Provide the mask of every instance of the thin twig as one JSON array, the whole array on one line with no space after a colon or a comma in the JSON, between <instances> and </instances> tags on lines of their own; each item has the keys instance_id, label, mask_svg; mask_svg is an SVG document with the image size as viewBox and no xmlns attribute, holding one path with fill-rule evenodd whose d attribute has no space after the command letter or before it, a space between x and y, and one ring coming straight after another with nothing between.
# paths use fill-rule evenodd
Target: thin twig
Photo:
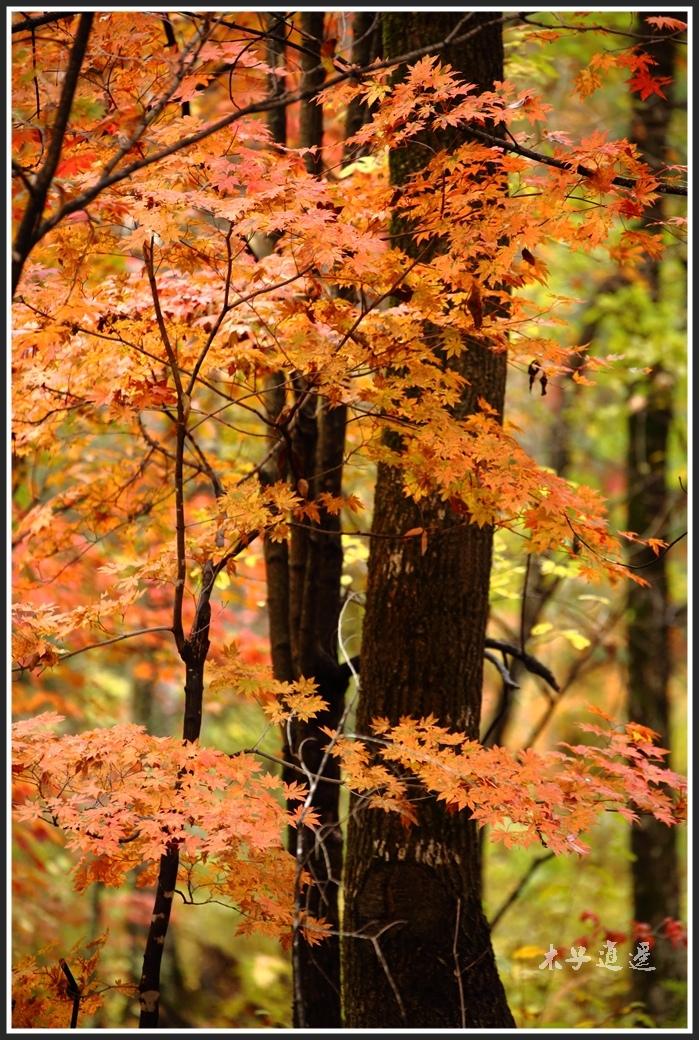
<instances>
[{"instance_id":1,"label":"thin twig","mask_svg":"<svg viewBox=\"0 0 699 1040\"><path fill-rule=\"evenodd\" d=\"M137 630L107 639L103 641L87 645L59 656L57 665L68 659L93 649L97 649L117 642L143 635L162 632L172 632L172 627L159 626L158 627L146 628ZM23 672L27 670L27 666L17 666L12 669L13 672Z\"/></svg>"},{"instance_id":2,"label":"thin twig","mask_svg":"<svg viewBox=\"0 0 699 1040\"><path fill-rule=\"evenodd\" d=\"M191 395L195 386L198 374L225 317L230 309L229 300L231 286L233 259L231 240L234 227L231 223L225 237L227 259L223 301L220 312L216 319L198 358L195 363L187 388L187 393Z\"/></svg>"},{"instance_id":3,"label":"thin twig","mask_svg":"<svg viewBox=\"0 0 699 1040\"><path fill-rule=\"evenodd\" d=\"M467 131L475 137L494 146L532 160L540 164L566 172L570 172L587 179L595 177L596 171L572 161L561 160L527 148L519 143L513 138L511 142L468 124ZM659 194L686 197L688 190L686 186L674 185L660 182L652 189ZM611 181L611 185L632 189L636 188L638 181L634 178L618 176Z\"/></svg>"},{"instance_id":4,"label":"thin twig","mask_svg":"<svg viewBox=\"0 0 699 1040\"><path fill-rule=\"evenodd\" d=\"M511 690L519 688L519 684L515 682L505 663L487 650L485 650L483 656L496 667L500 674L504 684ZM486 742L487 736L485 736L482 742Z\"/></svg>"},{"instance_id":5,"label":"thin twig","mask_svg":"<svg viewBox=\"0 0 699 1040\"><path fill-rule=\"evenodd\" d=\"M407 1023L407 1016L404 1004L401 995L393 978L378 941L381 936L390 928L400 924L407 924L406 921L397 920L387 925L375 936L369 937L377 957L380 963L398 1005L403 1021Z\"/></svg>"},{"instance_id":6,"label":"thin twig","mask_svg":"<svg viewBox=\"0 0 699 1040\"><path fill-rule=\"evenodd\" d=\"M462 975L459 958L458 943L460 927L461 905L461 898L457 899L457 908L454 932L453 953L455 965L454 974L456 978L459 995L459 1002L461 1018L461 1025L462 1029L466 1029L466 1016L465 997L463 988Z\"/></svg>"},{"instance_id":7,"label":"thin twig","mask_svg":"<svg viewBox=\"0 0 699 1040\"><path fill-rule=\"evenodd\" d=\"M548 852L533 861L514 889L494 915L490 922L490 930L492 932L508 909L513 905L530 879L542 864L554 858L555 854L552 852Z\"/></svg>"},{"instance_id":8,"label":"thin twig","mask_svg":"<svg viewBox=\"0 0 699 1040\"><path fill-rule=\"evenodd\" d=\"M171 343L161 308L154 266L154 238L149 245L144 242L143 254L159 332L168 360L175 384L177 397L177 407L175 468L176 558L176 582L173 603L173 622L172 629L178 650L181 655L185 642L183 623L183 608L186 574L185 517L183 472L184 448L187 430L185 402L190 402L183 389L177 357Z\"/></svg>"},{"instance_id":9,"label":"thin twig","mask_svg":"<svg viewBox=\"0 0 699 1040\"><path fill-rule=\"evenodd\" d=\"M589 544L576 530L566 513L564 513L564 517L568 525L577 541L584 546L597 558L604 562L630 570L642 570L652 566L665 556L673 547L687 536L687 531L683 532L666 545L649 561L644 564L633 565L620 560L613 560L601 553Z\"/></svg>"}]
</instances>

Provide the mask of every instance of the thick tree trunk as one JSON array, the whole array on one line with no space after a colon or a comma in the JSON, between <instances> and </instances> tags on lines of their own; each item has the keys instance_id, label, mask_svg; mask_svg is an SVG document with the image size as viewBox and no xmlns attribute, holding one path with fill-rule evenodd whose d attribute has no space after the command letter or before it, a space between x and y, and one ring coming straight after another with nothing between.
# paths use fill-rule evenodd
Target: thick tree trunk
<instances>
[{"instance_id":1,"label":"thick tree trunk","mask_svg":"<svg viewBox=\"0 0 699 1040\"><path fill-rule=\"evenodd\" d=\"M514 1024L497 971L481 902L479 848L476 826L463 813L451 814L433 799L419 801L419 824L408 830L392 815L363 810L355 799L349 826L345 877L344 956L343 985L346 1026L354 1028L424 1028L507 1027ZM478 737L492 537L491 529L466 526L436 497L416 504L404 496L401 475L395 468L379 466L373 524L372 538L362 650L362 681L356 730L368 734L372 717L383 716L396 723L401 715L436 715L441 722ZM465 44L453 48L443 58L483 87L502 77L502 36L494 14L470 14L468 28L491 23ZM460 12L383 13L384 53L389 56L448 36L465 16ZM474 409L479 395L503 411L506 360L475 339L457 365L470 381L459 409L464 415ZM407 147L391 156L391 176L397 184L426 161L432 150ZM394 540L387 536L416 527L436 529L423 556L414 540ZM458 143L455 135L432 142L443 147Z\"/></svg>"},{"instance_id":2,"label":"thick tree trunk","mask_svg":"<svg viewBox=\"0 0 699 1040\"><path fill-rule=\"evenodd\" d=\"M667 483L667 459L668 437L673 417L673 378L660 361L652 367L646 379L633 387L628 422L628 529L645 536L665 537L671 506ZM651 587L630 586L628 600L629 717L659 731L664 747L671 747L669 687L671 650L669 636L670 599L665 556L658 557L643 572ZM655 928L667 917L679 917L679 873L675 829L646 816L631 831L633 902L633 918ZM632 993L656 1019L659 1026L678 1025L677 1016L682 1014L682 1002L665 983L686 973L682 957L662 938L653 950L654 973L632 972ZM672 111L671 101L656 95L635 107L632 135L650 165L656 169L667 162L668 136ZM673 77L675 71L676 41L667 36L653 45L653 75ZM644 271L653 300L661 295L661 271L659 261L648 260ZM663 201L661 195L644 219L651 224L663 219ZM645 17L639 17L639 32L644 31Z\"/></svg>"}]
</instances>

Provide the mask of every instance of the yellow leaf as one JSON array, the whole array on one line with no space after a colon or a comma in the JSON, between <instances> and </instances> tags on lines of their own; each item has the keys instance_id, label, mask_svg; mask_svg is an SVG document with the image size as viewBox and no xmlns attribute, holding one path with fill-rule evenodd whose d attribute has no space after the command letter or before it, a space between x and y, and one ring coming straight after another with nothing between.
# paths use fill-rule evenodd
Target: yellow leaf
<instances>
[{"instance_id":1,"label":"yellow leaf","mask_svg":"<svg viewBox=\"0 0 699 1040\"><path fill-rule=\"evenodd\" d=\"M542 635L551 631L553 627L552 623L546 622L542 622L532 627L531 632L531 636L537 636Z\"/></svg>"},{"instance_id":2,"label":"yellow leaf","mask_svg":"<svg viewBox=\"0 0 699 1040\"><path fill-rule=\"evenodd\" d=\"M575 649L582 650L589 646L590 646L590 640L577 630L571 629L563 631L561 634L566 638Z\"/></svg>"},{"instance_id":3,"label":"yellow leaf","mask_svg":"<svg viewBox=\"0 0 699 1040\"><path fill-rule=\"evenodd\" d=\"M525 945L516 949L511 955L512 959L521 960L531 959L545 956L546 952L543 948L533 945Z\"/></svg>"},{"instance_id":4,"label":"yellow leaf","mask_svg":"<svg viewBox=\"0 0 699 1040\"><path fill-rule=\"evenodd\" d=\"M350 177L356 173L362 173L369 174L382 167L383 159L381 156L363 156L354 162L347 165L337 174L338 178L343 179Z\"/></svg>"}]
</instances>

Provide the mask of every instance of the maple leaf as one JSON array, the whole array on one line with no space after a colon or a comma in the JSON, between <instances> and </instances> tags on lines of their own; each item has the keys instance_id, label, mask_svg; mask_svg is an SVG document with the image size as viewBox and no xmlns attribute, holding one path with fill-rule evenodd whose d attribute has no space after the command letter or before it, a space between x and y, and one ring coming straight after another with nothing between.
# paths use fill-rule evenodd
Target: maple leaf
<instances>
[{"instance_id":1,"label":"maple leaf","mask_svg":"<svg viewBox=\"0 0 699 1040\"><path fill-rule=\"evenodd\" d=\"M158 626L127 671L137 681L179 689L181 676L169 658L174 599L182 592L183 628L196 621L184 649L212 640L205 681L221 712L247 696L274 721L302 729L328 707L312 680L275 681L257 607L265 574L261 550L232 554L261 532L267 548L298 550L293 513L315 523L362 507L357 496L317 491L329 473L298 456L308 419L320 427L325 405L348 405L346 471L349 484L377 461L392 465L414 501L440 501L465 523L494 524L528 538L526 550L569 551L572 523L585 545L563 577L627 578L600 499L542 469L483 397L477 373L469 384L461 373L476 340L508 355L516 373L536 357L540 382L570 371L564 301L546 294L546 311L528 290L546 274L542 259L559 246L641 268L662 251L661 235L619 226L644 214L661 185L641 162L638 148L596 130L576 148L561 131L537 129L571 168L552 170L463 132L399 187L390 184L389 154L421 132L492 127L523 117L542 124L548 106L512 82L481 93L434 57L422 59L397 83L388 68L321 92L337 126L351 100L368 101L373 113L351 143L368 153L336 173L307 174L308 150L273 143L263 118L238 115L269 95L268 75L297 77L296 68L269 70L259 38L242 17L236 40L207 39L189 64L165 47L159 13L96 17L47 209L52 225L27 258L15 307L13 453L18 460L15 651L18 667L37 671L85 649L96 628L105 671L75 668L66 682L18 679L15 704L19 715L55 707L58 713L20 722L14 733L17 818L25 845L49 817L66 838L76 884L120 884L138 866L138 885L155 886L162 852L178 849L182 886L241 909L242 928L290 942L298 893L297 866L283 845L288 813L280 800L306 803L308 789L265 772L254 757L150 735L138 727L80 731L92 712L87 687L116 663L121 677L128 647L120 634ZM561 854L586 852L582 836L607 807L632 820L642 812L672 824L683 816L683 779L663 768L663 753L643 726L585 725L593 744L569 745L550 755L485 748L428 718L376 721L373 742L327 733L350 786L374 809L396 814L405 826L420 821L416 782L451 813L465 812L509 846L544 842ZM33 39L30 65L19 40L12 217L21 223L45 141L46 120L60 102L70 24L64 24L59 48L48 26ZM665 87L650 55L627 49L594 55L575 82L584 97L621 68L645 100ZM148 164L103 187L86 174L103 169L138 134L137 152ZM59 1026L55 985L32 1019L30 1003L20 997L22 1025ZM411 518L403 546L414 557L441 543ZM310 943L333 929L308 917L302 924ZM101 190L63 220L60 212L93 185ZM685 23L658 16L647 20L658 31L680 31ZM176 14L177 39L190 46L195 28ZM327 39L321 61L348 70ZM464 416L460 408L469 385L480 410ZM237 70L226 92L214 62ZM386 235L394 216L416 233ZM296 810L297 821L316 825L313 806ZM400 432L401 451L382 436L387 426ZM616 175L632 177L634 189L615 191ZM191 116L169 103L198 98ZM209 625L205 592L220 596ZM221 645L232 622L237 624L238 642ZM107 618L129 614L122 627L106 628ZM228 110L236 119L206 137ZM581 634L566 628L560 634L581 647ZM411 266L421 242L430 258ZM440 359L433 356L432 329L438 330ZM562 326L547 339L541 332L557 320ZM350 566L367 560L354 546ZM645 541L657 556L665 543ZM327 156L338 145L331 127ZM532 37L556 42L558 31Z\"/></svg>"},{"instance_id":2,"label":"maple leaf","mask_svg":"<svg viewBox=\"0 0 699 1040\"><path fill-rule=\"evenodd\" d=\"M68 178L77 173L81 173L91 168L95 163L99 161L99 153L94 150L83 150L81 149L67 155L61 159L56 171L56 176Z\"/></svg>"},{"instance_id":3,"label":"maple leaf","mask_svg":"<svg viewBox=\"0 0 699 1040\"><path fill-rule=\"evenodd\" d=\"M575 85L576 91L581 99L584 99L600 88L602 84L601 76L595 70L588 68L580 71L576 76Z\"/></svg>"},{"instance_id":4,"label":"maple leaf","mask_svg":"<svg viewBox=\"0 0 699 1040\"><path fill-rule=\"evenodd\" d=\"M645 18L645 21L658 31L666 30L671 31L683 31L687 29L687 23L679 19L667 16L650 16Z\"/></svg>"},{"instance_id":5,"label":"maple leaf","mask_svg":"<svg viewBox=\"0 0 699 1040\"><path fill-rule=\"evenodd\" d=\"M630 89L634 92L640 93L641 100L646 101L651 95L656 95L667 101L667 97L662 88L672 82L672 77L666 76L661 76L653 77L645 66L638 70L634 76L629 82Z\"/></svg>"}]
</instances>

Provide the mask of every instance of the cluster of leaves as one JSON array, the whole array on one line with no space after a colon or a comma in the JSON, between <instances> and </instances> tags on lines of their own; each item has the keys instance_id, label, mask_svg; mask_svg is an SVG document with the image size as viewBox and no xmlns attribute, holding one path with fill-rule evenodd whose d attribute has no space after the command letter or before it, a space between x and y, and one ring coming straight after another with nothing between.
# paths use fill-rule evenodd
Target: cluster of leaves
<instances>
[{"instance_id":1,"label":"cluster of leaves","mask_svg":"<svg viewBox=\"0 0 699 1040\"><path fill-rule=\"evenodd\" d=\"M114 886L139 867L138 884L152 885L160 855L177 847L183 864L184 902L226 901L242 912L242 931L255 927L284 938L291 924L291 895L297 882L293 860L282 846L281 835L286 823L315 826L309 809L289 814L273 793L283 790L287 800L302 802L308 792L303 784L286 784L263 770L253 754L228 755L215 749L146 734L142 726L123 725L65 737L53 733L61 717L48 713L15 725L13 775L17 786L15 815L19 821L41 818L62 828L78 858L75 881L79 891L95 880ZM508 845L530 845L538 840L556 853L589 851L580 837L604 811L615 811L632 821L645 812L670 825L684 818L685 780L661 764L667 752L653 744L654 732L633 722L622 727L596 708L605 725L580 724L583 730L601 738L601 746L564 744L562 751L541 754L530 749L517 753L501 747L488 748L438 725L435 718L401 720L395 727L376 719L370 743L332 732L329 751L341 759L347 785L373 807L399 812L407 826L418 821L413 801L417 792L427 790L454 812L465 811L481 825L490 824L493 839ZM318 713L318 698L301 690L284 698L306 718ZM307 922L309 929L322 935L323 922Z\"/></svg>"},{"instance_id":2,"label":"cluster of leaves","mask_svg":"<svg viewBox=\"0 0 699 1040\"><path fill-rule=\"evenodd\" d=\"M294 524L321 525L325 516L360 510L355 497L311 496L293 471L292 437L304 403L322 398L350 409L350 459L399 465L408 496L440 495L467 522L524 532L530 552L559 549L583 578L619 578L621 545L608 529L601 497L538 466L486 400L466 419L456 409L467 380L435 355L458 361L476 338L503 353L522 380L533 356L549 380L574 369L571 352L547 334L560 299L534 300L518 291L547 283L547 250L553 242L582 253L597 251L630 268L662 250L660 235L628 225L656 200L660 181L681 171L649 171L634 146L596 131L579 139L547 129L547 104L531 90L504 81L481 95L433 57L418 61L400 84L384 68L361 80L340 72L320 97L328 113L356 100L372 105L372 119L345 147L371 153L318 179L307 172L303 150L274 145L260 117L268 102L268 76L286 76L291 91L299 81L292 54L287 68L270 70L248 14L232 30L223 20L173 15L179 47L164 47L161 14L97 14L38 239L25 264L15 309L13 457L17 475L15 661L23 672L57 665L64 642L85 646L88 631L108 636L114 623L168 630L178 562L172 523L177 425L187 427L182 493L187 509L185 609L193 613L205 568L224 566L235 579L235 550L262 535L285 540ZM287 939L298 876L280 837L288 822L315 823L308 810L287 814L279 796L304 803L306 788L281 784L249 756L149 736L138 725L57 736L58 716L43 715L16 726L14 771L19 823L40 817L63 828L77 857L76 884L121 884L129 870L151 886L163 851L179 850L181 896L187 902L217 900L241 911L243 931L254 928ZM492 835L507 844L541 841L556 851L586 851L580 835L607 808L635 818L628 802L670 824L682 814L669 792L683 789L642 727L597 730L602 747L575 746L551 756L483 748L427 719L378 725L373 743L333 737L350 786L371 804L415 819L414 784L492 827ZM14 67L13 216L18 223L32 200L61 98L66 53L74 41L74 23L18 39ZM230 649L216 654L208 689L259 694L272 722L309 718L323 709L312 683L274 684ZM388 151L444 129L471 131L470 139L435 157L397 193L388 181ZM623 67L642 96L663 90L647 56L635 47L597 61L591 72ZM19 966L19 1024L60 1024L30 1002L37 965ZM540 167L509 145L515 134L544 136L555 165ZM288 482L260 481L270 437L278 439L290 471ZM278 375L287 403L275 418L268 415L268 379ZM390 231L392 219L412 230L417 258ZM261 236L274 246L261 260L251 246ZM308 938L323 936L323 922L304 921ZM400 453L385 438L386 429L401 431ZM221 77L236 85L234 113ZM425 548L432 533L418 528L396 536L420 535Z\"/></svg>"},{"instance_id":3,"label":"cluster of leaves","mask_svg":"<svg viewBox=\"0 0 699 1040\"><path fill-rule=\"evenodd\" d=\"M75 997L79 998L81 1012L92 1015L102 1006L104 989L97 986L96 976L101 949L106 939L105 934L82 949L79 943L70 950L67 959L59 958L56 947L44 947L34 956L23 957L12 968L12 1024L14 1028L66 1029L71 1021ZM123 988L122 980L115 980L113 988Z\"/></svg>"},{"instance_id":4,"label":"cluster of leaves","mask_svg":"<svg viewBox=\"0 0 699 1040\"><path fill-rule=\"evenodd\" d=\"M208 670L207 691L211 693L229 693L234 690L236 697L252 698L261 705L267 717L274 723L285 723L292 718L304 721L317 716L327 705L318 694L316 681L303 677L291 683L274 680L267 664L245 661L237 642L231 642L223 647L212 662Z\"/></svg>"},{"instance_id":5,"label":"cluster of leaves","mask_svg":"<svg viewBox=\"0 0 699 1040\"><path fill-rule=\"evenodd\" d=\"M549 379L571 369L569 351L543 334L552 310L511 291L546 279L546 244L558 241L583 252L605 248L629 265L663 248L659 235L618 224L653 203L659 181L628 141L607 140L602 131L566 145L552 142L557 167L540 167L499 145L514 130L541 129L548 112L542 98L507 81L480 95L432 56L418 61L399 85L383 70L358 84L347 77L320 98L337 107L356 99L374 103L373 118L346 146L372 150L372 156L322 180L308 174L300 150L273 148L260 117L242 109L214 134L167 155L184 134L207 127L204 101L199 115L182 116L173 102L210 83L216 61L234 62L244 97L264 98L269 70L251 42L233 44L213 24L181 22L184 48L179 58L155 42L163 28L158 15L126 16L97 17L89 49L91 76L80 82L71 127L49 198L51 226L26 263L15 315L14 364L16 395L14 454L19 467L47 455L58 438L66 448L61 467L46 471L39 491L17 518L19 592L30 595L103 540L139 527L140 559L131 561L128 589L106 586L101 605L63 620L62 635L123 615L145 591L173 580L174 554L168 540L173 437L178 400L189 422L185 488L194 506L207 478L226 491L189 532L187 551L191 582L204 562L221 560L240 537L248 540L294 516L301 504L312 523L325 514L323 501L299 503L295 482L266 503L254 478L259 459L226 466L225 480L218 477L217 439L233 430L252 443L269 424L261 381L270 372L300 373L310 396L350 405L356 446L368 459L386 459L403 468L407 492L417 498L433 492L462 507L465 521L524 530L533 552L567 544L572 523L585 546L578 562L586 576L619 576L620 545L607 529L602 500L541 469L487 407L464 420L453 414L465 378L440 364L424 328L436 328L444 355L459 358L475 335L519 367L537 356ZM42 78L43 103L36 112L34 81L16 62L16 151L23 171L36 169L59 84ZM396 195L388 181L386 151L443 128L468 129L481 136L435 158ZM25 630L18 660L24 667L51 662L56 626L43 605ZM426 252L411 259L387 234L389 217L396 212ZM29 200L30 172L14 181L13 208L18 219ZM64 40L35 41L41 67L57 62ZM290 437L299 414L292 405L275 420L274 433ZM273 235L272 254L256 260L248 246L255 235ZM405 450L391 454L382 437L386 426L401 430ZM103 448L102 439L118 427L118 450ZM123 39L128 17L129 46L115 54L112 40ZM136 42L148 62L130 60Z\"/></svg>"},{"instance_id":6,"label":"cluster of leaves","mask_svg":"<svg viewBox=\"0 0 699 1040\"><path fill-rule=\"evenodd\" d=\"M14 726L13 778L16 786L15 815L19 822L40 818L61 828L76 859L75 886L80 891L95 880L114 887L122 884L128 872L138 870L137 885L153 886L161 855L176 848L180 852L182 889L177 892L187 904L218 900L241 913L240 932L256 930L287 941L291 933L294 888L298 881L295 862L282 843L286 824L296 825L295 814L287 812L277 795L283 793L288 801L303 801L307 792L301 784L283 785L280 779L265 771L251 753L235 755L170 738L150 737L142 727L128 724L67 736L54 733L61 716L45 713ZM307 921L314 937L323 934L323 922Z\"/></svg>"},{"instance_id":7,"label":"cluster of leaves","mask_svg":"<svg viewBox=\"0 0 699 1040\"><path fill-rule=\"evenodd\" d=\"M491 838L508 846L541 843L555 853L587 853L590 849L580 838L603 812L613 811L634 822L640 813L652 815L669 826L685 818L685 779L662 765L666 750L653 744L658 734L639 724L618 725L601 710L590 708L604 719L604 725L580 723L580 729L600 738L601 746L561 744L562 750L540 753L531 749L515 752L503 747L487 748L459 733L450 732L431 717L419 720L404 718L394 727L384 720L375 720L369 744L351 741L347 736L332 734L334 751L340 758L348 786L365 797L370 806L399 812L407 824L417 820L414 798L427 790L454 812L465 810L481 826L489 824Z\"/></svg>"}]
</instances>

